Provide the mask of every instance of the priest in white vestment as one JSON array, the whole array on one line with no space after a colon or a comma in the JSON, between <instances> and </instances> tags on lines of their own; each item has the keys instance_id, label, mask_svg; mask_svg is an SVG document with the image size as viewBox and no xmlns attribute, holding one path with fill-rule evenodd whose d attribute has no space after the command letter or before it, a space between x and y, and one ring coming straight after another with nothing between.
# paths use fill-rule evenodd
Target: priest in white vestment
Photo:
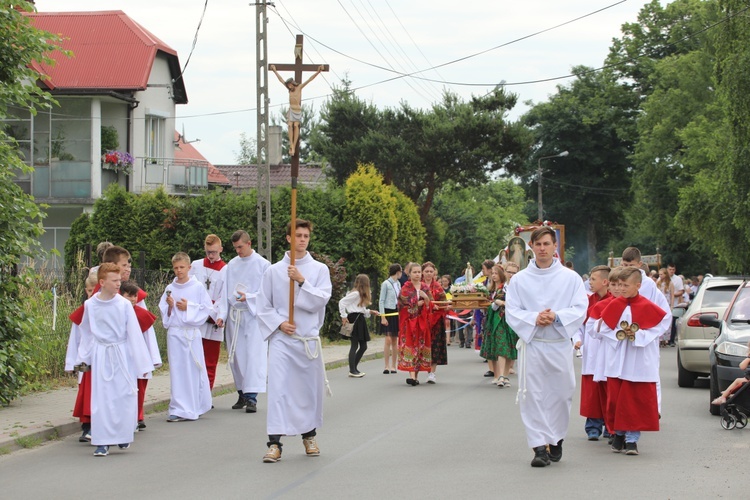
<instances>
[{"instance_id":1,"label":"priest in white vestment","mask_svg":"<svg viewBox=\"0 0 750 500\"><path fill-rule=\"evenodd\" d=\"M252 249L249 234L242 230L238 230L231 236L232 244L238 254L227 264L227 276L224 294L228 305L227 338L228 363L234 378L235 386L239 397L232 409L245 409L245 413L255 413L257 409L257 394L266 392L268 356L268 342L259 330L256 304L262 276L271 263Z\"/></svg>"},{"instance_id":2,"label":"priest in white vestment","mask_svg":"<svg viewBox=\"0 0 750 500\"><path fill-rule=\"evenodd\" d=\"M91 444L97 446L94 456L107 456L110 445L118 444L121 449L127 449L133 440L137 422L137 377L152 371L154 367L133 307L129 301L118 294L121 280L119 267L111 263L105 263L98 268L100 291L85 302L82 321L78 328L80 339L75 364L79 366L83 363L91 367Z\"/></svg>"},{"instance_id":3,"label":"priest in white vestment","mask_svg":"<svg viewBox=\"0 0 750 500\"><path fill-rule=\"evenodd\" d=\"M212 308L211 300L202 284L188 274L191 260L186 253L178 252L172 259L175 280L167 286L159 304L163 325L167 330L167 352L170 369L171 397L168 412L167 422L178 422L188 420L196 420L211 409L211 393L204 358L200 328L205 323Z\"/></svg>"},{"instance_id":4,"label":"priest in white vestment","mask_svg":"<svg viewBox=\"0 0 750 500\"><path fill-rule=\"evenodd\" d=\"M562 458L562 442L567 432L575 384L573 337L585 318L588 302L583 282L578 274L564 266L555 257L556 237L553 229L543 225L531 234L531 244L536 258L510 282L507 294L506 317L508 324L519 336L519 355L518 359L519 397L522 421L525 425L528 445L535 450L531 466L543 467ZM545 448L550 445L549 454Z\"/></svg>"},{"instance_id":5,"label":"priest in white vestment","mask_svg":"<svg viewBox=\"0 0 750 500\"><path fill-rule=\"evenodd\" d=\"M326 305L331 296L332 288L329 268L315 259L306 251L312 227L308 221L297 219L295 226L295 264L291 265L289 253L280 261L272 265L263 275L258 302L258 314L262 336L269 340L268 399L267 432L269 436L268 451L262 460L270 464L281 459L281 436L301 434L307 457L320 455L315 438L317 429L323 424L323 396L327 384L319 334L324 321ZM293 323L289 322L290 281L294 284L294 310ZM288 225L287 240L291 242L290 229Z\"/></svg>"}]
</instances>

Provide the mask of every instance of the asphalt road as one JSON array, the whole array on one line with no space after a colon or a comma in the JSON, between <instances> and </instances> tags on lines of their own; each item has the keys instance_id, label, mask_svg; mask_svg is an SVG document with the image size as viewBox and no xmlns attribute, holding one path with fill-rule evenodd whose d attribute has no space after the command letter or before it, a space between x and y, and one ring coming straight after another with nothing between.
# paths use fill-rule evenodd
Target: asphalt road
<instances>
[{"instance_id":1,"label":"asphalt road","mask_svg":"<svg viewBox=\"0 0 750 500\"><path fill-rule=\"evenodd\" d=\"M265 447L265 398L261 396L257 415L229 409L237 397L233 393L214 400L216 408L198 422L166 423L163 413L148 415L146 432L139 433L129 451L112 450L107 458L94 458L93 447L79 443L76 436L0 457L0 497L5 499L132 498L326 498L388 499L459 498L599 498L741 498L750 490L746 461L750 447L750 429L726 431L708 411L707 380L694 389L678 389L674 349L662 349L663 416L661 432L644 433L639 444L640 456L611 453L605 441L587 442L576 396L562 462L538 470L529 466L533 454L528 448L515 399L517 382L513 375L511 389L498 389L481 376L487 368L473 350L449 347L449 366L439 368L437 385L406 386L404 374L382 375L382 359L362 363L360 368L369 373L363 379L349 379L345 368L329 371L334 397L326 399L325 424L318 432L321 457L306 457L299 437L285 437L282 461L273 465L261 463Z\"/></svg>"}]
</instances>

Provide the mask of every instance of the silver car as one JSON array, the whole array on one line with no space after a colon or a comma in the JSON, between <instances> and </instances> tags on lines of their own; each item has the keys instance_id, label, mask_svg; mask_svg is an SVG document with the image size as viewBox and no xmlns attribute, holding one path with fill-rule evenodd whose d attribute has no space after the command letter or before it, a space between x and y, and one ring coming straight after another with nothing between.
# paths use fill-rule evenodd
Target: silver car
<instances>
[{"instance_id":1,"label":"silver car","mask_svg":"<svg viewBox=\"0 0 750 500\"><path fill-rule=\"evenodd\" d=\"M706 275L695 297L690 303L682 316L678 318L676 323L677 333L677 347L678 387L693 387L697 376L707 377L710 373L709 348L718 333L718 328L704 326L698 321L701 315L711 315L718 319L722 318L727 307L737 289L743 282L742 277L728 276L716 276Z\"/></svg>"}]
</instances>

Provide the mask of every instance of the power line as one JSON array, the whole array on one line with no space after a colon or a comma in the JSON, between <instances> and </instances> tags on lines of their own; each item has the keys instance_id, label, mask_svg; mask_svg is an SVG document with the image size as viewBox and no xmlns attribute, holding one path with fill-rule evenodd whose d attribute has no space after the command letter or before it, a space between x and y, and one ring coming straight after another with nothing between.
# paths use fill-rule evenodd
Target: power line
<instances>
[{"instance_id":1,"label":"power line","mask_svg":"<svg viewBox=\"0 0 750 500\"><path fill-rule=\"evenodd\" d=\"M382 67L380 67L393 73L404 74L400 72L395 70L388 60L372 42L349 12L344 6L340 0L336 0L339 5L360 33L370 45L376 52L390 67L390 69ZM413 91L419 95L421 95L412 85L409 81L405 81L406 85L410 87Z\"/></svg>"},{"instance_id":2,"label":"power line","mask_svg":"<svg viewBox=\"0 0 750 500\"><path fill-rule=\"evenodd\" d=\"M190 61L192 55L197 43L198 36L207 8L208 0L205 0L203 10L198 24L195 33L190 52L180 74L172 81L174 82L183 77L185 71Z\"/></svg>"},{"instance_id":3,"label":"power line","mask_svg":"<svg viewBox=\"0 0 750 500\"><path fill-rule=\"evenodd\" d=\"M367 0L368 9L363 0L359 0L363 8L373 22L389 44L395 48L396 52L396 56L400 59L401 63L398 63L399 67L417 70L418 68L403 49L377 11L373 6L371 1ZM439 102L441 95L440 90L436 88L434 83L430 82L424 82L417 79L413 81L426 91L435 102ZM385 46L385 44L381 39L381 43Z\"/></svg>"},{"instance_id":4,"label":"power line","mask_svg":"<svg viewBox=\"0 0 750 500\"><path fill-rule=\"evenodd\" d=\"M612 64L581 72L577 74L570 74L542 79L516 82L503 83L504 86L514 86L527 85L571 78L596 72L618 66L620 64ZM672 46L690 39L715 27L749 10L749 6L708 26L694 33L688 35L677 41L666 45ZM182 119L191 118L197 118L207 116L215 116L256 111L256 108L245 108L247 109L232 110L173 117ZM396 80L408 75L398 75L393 77L369 84L351 88L351 92ZM327 98L332 96L332 94L327 94L303 99L303 101L312 101ZM301 32L310 39L317 41L313 36L304 33L295 23L291 25L298 31ZM631 62L652 55L649 53L627 59ZM53 116L68 117L78 118L77 116L64 114L59 114L53 113ZM279 12L273 9L283 22L286 22ZM323 46L338 53L335 49L332 49L326 45L318 42ZM496 83L483 85L495 87ZM278 107L282 105L273 105L270 107ZM434 68L429 68L421 71L427 71ZM333 88L330 84L328 88Z\"/></svg>"}]
</instances>

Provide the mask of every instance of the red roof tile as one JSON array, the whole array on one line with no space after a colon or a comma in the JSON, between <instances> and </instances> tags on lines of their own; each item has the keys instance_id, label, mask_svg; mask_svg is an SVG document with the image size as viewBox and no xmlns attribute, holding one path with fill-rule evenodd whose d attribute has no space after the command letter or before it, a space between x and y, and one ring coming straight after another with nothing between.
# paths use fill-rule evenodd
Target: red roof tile
<instances>
[{"instance_id":1,"label":"red roof tile","mask_svg":"<svg viewBox=\"0 0 750 500\"><path fill-rule=\"evenodd\" d=\"M199 160L204 161L209 165L208 180L209 184L229 185L231 184L228 178L205 158L191 143L185 143L183 137L175 130L174 137L175 144L174 157L175 161L184 160Z\"/></svg>"},{"instance_id":2,"label":"red roof tile","mask_svg":"<svg viewBox=\"0 0 750 500\"><path fill-rule=\"evenodd\" d=\"M215 165L229 180L232 187L237 190L245 190L257 187L257 165ZM298 184L302 186L311 187L320 187L324 185L325 181L325 175L322 166L313 164L300 164L299 169ZM291 186L291 165L287 164L270 165L270 171L269 182L271 188L282 186Z\"/></svg>"},{"instance_id":3,"label":"red roof tile","mask_svg":"<svg viewBox=\"0 0 750 500\"><path fill-rule=\"evenodd\" d=\"M70 58L56 51L52 56L57 62L53 67L37 63L33 64L36 70L50 78L42 82L50 89L59 91L88 89L93 90L145 90L157 52L166 54L172 78L179 76L180 68L177 52L157 37L130 18L123 11L101 11L97 12L51 12L25 13L35 27L64 37L62 48L74 52ZM175 102L183 104L188 102L182 78L178 78L174 85Z\"/></svg>"}]
</instances>

